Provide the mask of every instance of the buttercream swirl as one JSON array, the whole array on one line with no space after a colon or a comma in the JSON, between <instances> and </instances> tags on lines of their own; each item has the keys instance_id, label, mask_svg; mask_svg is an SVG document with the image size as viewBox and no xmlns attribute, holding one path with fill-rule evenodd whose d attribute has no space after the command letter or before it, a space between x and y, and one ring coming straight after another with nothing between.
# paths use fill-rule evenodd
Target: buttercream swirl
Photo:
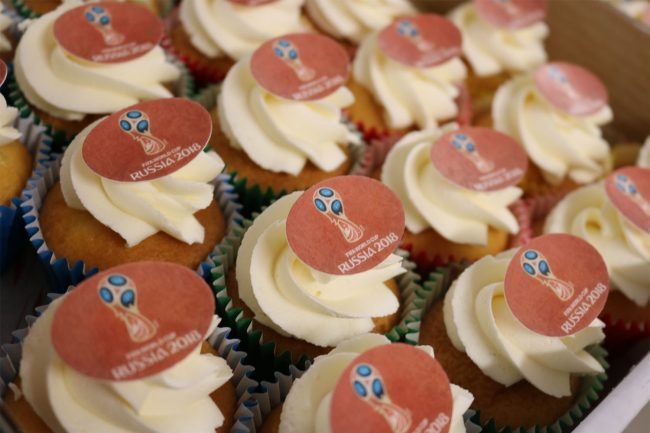
<instances>
[{"instance_id":1,"label":"buttercream swirl","mask_svg":"<svg viewBox=\"0 0 650 433\"><path fill-rule=\"evenodd\" d=\"M646 140L641 149L637 161L637 165L646 168L650 168L650 135Z\"/></svg>"},{"instance_id":2,"label":"buttercream swirl","mask_svg":"<svg viewBox=\"0 0 650 433\"><path fill-rule=\"evenodd\" d=\"M232 371L224 359L210 354L200 354L200 345L188 356L162 373L140 380L117 382L96 380L77 372L66 364L57 354L51 342L51 333L54 314L63 300L59 299L52 303L34 324L24 342L20 373L24 396L41 419L56 433L66 433L86 431L109 433L176 433L183 432L210 433L223 424L224 416L208 395L232 378ZM218 321L216 316L206 336L212 333Z\"/></svg>"},{"instance_id":3,"label":"buttercream swirl","mask_svg":"<svg viewBox=\"0 0 650 433\"><path fill-rule=\"evenodd\" d=\"M385 336L374 334L365 334L354 337L342 342L328 354L317 357L314 363L303 376L295 381L283 405L279 429L279 433L332 433L329 421L332 395L339 378L347 367L361 354L370 349L391 343ZM463 415L469 408L474 398L470 392L451 383L452 405L452 410L449 433L462 433L466 431L463 419ZM429 346L417 346L422 350L434 358L433 349Z\"/></svg>"},{"instance_id":4,"label":"buttercream swirl","mask_svg":"<svg viewBox=\"0 0 650 433\"><path fill-rule=\"evenodd\" d=\"M378 45L378 32L374 32L362 41L353 63L353 75L355 80L366 88L383 108L386 122L390 128L400 129L416 125L421 129L436 127L439 121L448 120L458 115L456 100L460 92L458 85L465 79L467 71L462 61L457 56L435 67L419 68L400 63L385 55Z\"/></svg>"},{"instance_id":5,"label":"buttercream swirl","mask_svg":"<svg viewBox=\"0 0 650 433\"><path fill-rule=\"evenodd\" d=\"M172 97L172 93L162 84L178 80L180 76L180 70L166 59L165 53L159 45L136 59L117 63L93 63L69 55L56 41L53 34L54 21L63 13L82 4L78 2L66 2L53 11L31 22L17 46L14 60L16 81L29 102L38 108L58 118L66 120L81 120L88 114L102 114L111 113L144 100Z\"/></svg>"},{"instance_id":6,"label":"buttercream swirl","mask_svg":"<svg viewBox=\"0 0 650 433\"><path fill-rule=\"evenodd\" d=\"M450 19L461 29L463 36L463 53L476 75L481 76L495 75L504 71L513 72L521 72L530 70L546 62L547 56L542 42L548 35L548 26L543 22L538 22L527 27L519 29L513 29L497 27L481 18L473 4L469 2L459 6L450 13Z\"/></svg>"},{"instance_id":7,"label":"buttercream swirl","mask_svg":"<svg viewBox=\"0 0 650 433\"><path fill-rule=\"evenodd\" d=\"M349 130L342 120L342 108L350 105L355 101L352 93L345 87L341 87L331 94L321 99L310 101L297 101L281 98L268 92L256 82L250 70L250 55L237 63L229 72L223 84L218 103L218 108L220 123L232 146L243 150L251 160L264 169L275 172L282 172L297 175L301 172L308 160L324 172L331 172L345 162L347 155L341 146L360 142L359 137Z\"/></svg>"},{"instance_id":8,"label":"buttercream swirl","mask_svg":"<svg viewBox=\"0 0 650 433\"><path fill-rule=\"evenodd\" d=\"M305 0L279 0L266 4L254 6L243 5L224 0L183 0L180 7L179 18L194 47L207 57L212 58L221 57L225 55L233 59L238 60L251 53L267 40L284 34L302 32L307 30L301 20L301 7Z\"/></svg>"},{"instance_id":9,"label":"buttercream swirl","mask_svg":"<svg viewBox=\"0 0 650 433\"><path fill-rule=\"evenodd\" d=\"M18 110L14 107L8 107L4 97L0 94L0 147L19 139L21 137L21 133L17 129L13 127L14 122L18 114Z\"/></svg>"},{"instance_id":10,"label":"buttercream swirl","mask_svg":"<svg viewBox=\"0 0 650 433\"><path fill-rule=\"evenodd\" d=\"M160 231L188 244L203 241L205 232L204 228L194 215L198 211L209 206L214 196L214 187L210 184L224 168L224 163L214 151L200 153L186 165L168 175L154 180L134 182L120 182L101 177L90 169L83 159L82 151L83 143L88 135L103 118L85 128L76 136L64 154L61 171L61 185L64 198L68 206L90 212L94 218L120 235L126 242L129 247L136 245L148 237Z\"/></svg>"},{"instance_id":11,"label":"buttercream swirl","mask_svg":"<svg viewBox=\"0 0 650 433\"><path fill-rule=\"evenodd\" d=\"M504 280L507 268L517 249L512 249L495 256L486 256L468 267L452 285L444 300L444 321L449 338L457 350L464 352L487 376L507 387L524 379L543 392L555 397L571 395L570 380L572 374L596 374L604 371L603 366L584 349L588 346L599 343L604 339L603 323L598 319L577 333L564 337L551 337L538 334L528 329L513 315L506 302L504 294Z\"/></svg>"},{"instance_id":12,"label":"buttercream swirl","mask_svg":"<svg viewBox=\"0 0 650 433\"><path fill-rule=\"evenodd\" d=\"M445 178L435 167L431 161L430 150L433 143L446 132L457 129L456 124L450 124L439 130L428 130L412 132L403 137L390 151L382 168L381 180L400 198L404 207L406 228L411 232L417 234L428 228L432 228L449 240L457 243L481 245L487 244L489 226L515 234L519 231L519 225L515 217L507 207L513 203L523 194L519 187L507 187L501 190L480 192L460 187Z\"/></svg>"},{"instance_id":13,"label":"buttercream swirl","mask_svg":"<svg viewBox=\"0 0 650 433\"><path fill-rule=\"evenodd\" d=\"M511 136L523 144L529 157L542 172L546 181L554 185L559 184L567 177L579 184L590 183L604 176L611 168L612 163L608 143L603 139L600 127L613 119L612 109L607 105L594 114L583 117L573 116L558 109L545 100L536 88L532 74L527 74L515 78L500 87L493 102L492 111L495 129Z\"/></svg>"},{"instance_id":14,"label":"buttercream swirl","mask_svg":"<svg viewBox=\"0 0 650 433\"><path fill-rule=\"evenodd\" d=\"M374 326L372 318L390 315L398 310L400 302L384 282L406 271L402 264L402 258L394 254L373 269L352 275L337 276L320 273L299 260L289 246L286 236L286 219L291 208L303 192L295 192L278 200L257 217L244 235L237 258L236 274L240 297L253 312L257 321L284 335L290 335L318 346L332 346L347 338L372 331Z\"/></svg>"},{"instance_id":15,"label":"buttercream swirl","mask_svg":"<svg viewBox=\"0 0 650 433\"><path fill-rule=\"evenodd\" d=\"M0 4L0 52L9 51L12 49L11 41L9 39L5 34L5 31L7 31L11 25L12 22L10 17L4 14L5 8L3 4Z\"/></svg>"},{"instance_id":16,"label":"buttercream swirl","mask_svg":"<svg viewBox=\"0 0 650 433\"><path fill-rule=\"evenodd\" d=\"M582 238L595 247L605 260L614 289L621 291L625 296L641 307L647 305L650 298L650 234L641 230L630 222L619 212L608 198L604 189L604 182L583 187L567 195L551 212L547 218L544 229L545 233L568 233Z\"/></svg>"},{"instance_id":17,"label":"buttercream swirl","mask_svg":"<svg viewBox=\"0 0 650 433\"><path fill-rule=\"evenodd\" d=\"M397 17L416 13L415 7L406 0L306 0L305 6L308 14L318 27L336 38L345 39L358 43L371 31L380 29L388 25Z\"/></svg>"}]
</instances>

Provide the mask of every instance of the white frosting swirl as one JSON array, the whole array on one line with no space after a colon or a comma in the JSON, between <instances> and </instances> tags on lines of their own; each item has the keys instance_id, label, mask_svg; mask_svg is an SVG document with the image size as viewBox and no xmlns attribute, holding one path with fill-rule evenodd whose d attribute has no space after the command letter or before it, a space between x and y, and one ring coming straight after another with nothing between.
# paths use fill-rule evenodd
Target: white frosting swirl
<instances>
[{"instance_id":1,"label":"white frosting swirl","mask_svg":"<svg viewBox=\"0 0 650 433\"><path fill-rule=\"evenodd\" d=\"M444 320L449 338L457 350L465 352L485 375L507 387L524 379L544 393L557 397L571 395L570 380L572 374L596 374L604 371L602 365L586 351L585 347L601 342L604 338L603 323L597 318L589 326L573 335L564 337L550 337L535 333L527 328L513 315L506 302L504 294L504 280L507 268L517 249L512 249L495 256L486 256L468 267L452 285L444 300Z\"/></svg>"},{"instance_id":2,"label":"white frosting swirl","mask_svg":"<svg viewBox=\"0 0 650 433\"><path fill-rule=\"evenodd\" d=\"M4 14L5 8L3 4L0 4L0 52L9 51L13 48L12 47L11 42L4 32L8 30L11 25L12 21L10 17Z\"/></svg>"},{"instance_id":3,"label":"white frosting swirl","mask_svg":"<svg viewBox=\"0 0 650 433\"><path fill-rule=\"evenodd\" d=\"M384 336L376 334L364 334L342 342L328 354L317 357L314 363L303 376L295 381L283 405L279 429L279 433L332 433L330 422L330 413L332 394L340 376L353 360L366 351L379 346L390 344L389 340ZM449 433L462 433L466 431L463 419L463 415L469 408L474 398L470 392L451 383L452 405L452 410ZM422 350L434 358L433 348L429 346L417 346Z\"/></svg>"},{"instance_id":4,"label":"white frosting swirl","mask_svg":"<svg viewBox=\"0 0 650 433\"><path fill-rule=\"evenodd\" d=\"M17 129L13 127L14 122L18 114L18 110L14 107L8 107L4 97L0 94L0 147L19 139L21 137L21 133Z\"/></svg>"},{"instance_id":5,"label":"white frosting swirl","mask_svg":"<svg viewBox=\"0 0 650 433\"><path fill-rule=\"evenodd\" d=\"M436 66L427 68L419 68L406 65L393 60L384 54L378 46L378 31L363 39L353 63L353 75L355 80L371 92L376 101L383 107L386 122L390 128L399 129L417 125L420 129L436 127L439 121L448 120L458 115L458 108L455 100L459 95L460 91L457 85L465 79L467 71L462 61L457 57Z\"/></svg>"},{"instance_id":6,"label":"white frosting swirl","mask_svg":"<svg viewBox=\"0 0 650 433\"><path fill-rule=\"evenodd\" d=\"M233 59L238 60L251 53L267 40L285 34L303 32L307 30L301 21L301 7L305 0L279 0L266 4L255 6L240 5L226 0L183 0L180 7L179 17L185 31L189 34L192 45L199 51L209 58L222 57L224 54Z\"/></svg>"},{"instance_id":7,"label":"white frosting swirl","mask_svg":"<svg viewBox=\"0 0 650 433\"><path fill-rule=\"evenodd\" d=\"M628 298L641 307L647 305L650 298L650 234L641 230L626 219L615 207L607 197L603 182L584 187L570 193L557 205L547 217L544 229L544 233L568 233L586 240L598 250L605 260L613 287L619 290Z\"/></svg>"},{"instance_id":8,"label":"white frosting swirl","mask_svg":"<svg viewBox=\"0 0 650 433\"><path fill-rule=\"evenodd\" d=\"M201 152L189 163L171 174L154 180L135 182L120 182L101 177L91 170L85 162L82 155L83 143L88 135L103 118L88 126L76 136L64 154L61 171L61 186L65 201L72 208L86 210L92 214L94 218L120 235L126 242L129 247L136 245L153 234L162 231L179 240L189 244L203 241L205 229L193 214L209 206L214 196L214 187L210 184L224 168L224 163L215 152Z\"/></svg>"},{"instance_id":9,"label":"white frosting swirl","mask_svg":"<svg viewBox=\"0 0 650 433\"><path fill-rule=\"evenodd\" d=\"M306 10L310 17L320 29L337 38L346 39L359 43L369 33L374 30L378 30L388 25L397 17L416 13L416 9L406 0L306 0Z\"/></svg>"},{"instance_id":10,"label":"white frosting swirl","mask_svg":"<svg viewBox=\"0 0 650 433\"><path fill-rule=\"evenodd\" d=\"M646 168L650 168L650 137L649 135L642 147L637 160L637 165Z\"/></svg>"},{"instance_id":11,"label":"white frosting swirl","mask_svg":"<svg viewBox=\"0 0 650 433\"><path fill-rule=\"evenodd\" d=\"M611 168L611 162L609 144L603 139L600 127L613 119L612 110L608 105L590 116L580 117L573 116L558 109L545 100L536 88L532 74L528 74L513 79L499 88L493 102L492 111L495 129L513 137L522 143L532 161L542 170L545 180L555 186L560 183L567 177L579 184L590 183L604 176Z\"/></svg>"},{"instance_id":12,"label":"white frosting swirl","mask_svg":"<svg viewBox=\"0 0 650 433\"><path fill-rule=\"evenodd\" d=\"M519 29L511 29L494 26L480 17L473 3L469 2L459 6L450 13L450 19L461 29L463 36L463 53L476 75L483 76L494 75L504 71L513 71L518 72L530 70L546 62L547 56L542 42L548 35L548 26L543 22L539 22L527 27Z\"/></svg>"},{"instance_id":13,"label":"white frosting swirl","mask_svg":"<svg viewBox=\"0 0 650 433\"><path fill-rule=\"evenodd\" d=\"M269 171L289 173L296 176L301 172L308 160L323 171L331 172L345 162L347 156L341 146L350 143L359 143L359 137L350 131L342 121L342 108L350 105L355 101L352 93L345 87L341 87L333 93L321 99L310 101L297 101L285 99L271 94L258 84L250 72L250 56L237 63L229 72L223 84L218 103L219 118L223 132L227 135L232 146L241 149L259 166Z\"/></svg>"},{"instance_id":14,"label":"white frosting swirl","mask_svg":"<svg viewBox=\"0 0 650 433\"><path fill-rule=\"evenodd\" d=\"M223 424L224 416L208 395L232 378L232 371L224 359L210 354L200 354L200 345L190 355L162 373L140 380L117 382L96 380L75 371L58 356L51 342L51 332L54 315L63 300L59 299L51 304L30 330L24 343L20 374L24 396L41 419L56 433L91 432L114 433L177 433L182 432L211 433ZM215 329L218 320L216 316L206 336Z\"/></svg>"},{"instance_id":15,"label":"white frosting swirl","mask_svg":"<svg viewBox=\"0 0 650 433\"><path fill-rule=\"evenodd\" d=\"M58 118L66 120L82 120L86 114L100 114L111 113L144 100L172 97L172 93L161 83L176 81L180 76L180 70L174 65L166 60L165 54L161 47L157 46L147 53L135 59L119 63L92 63L69 55L56 41L53 35L54 21L63 13L82 4L78 2L66 2L55 10L31 22L17 46L14 60L16 80L20 88L29 102L38 108Z\"/></svg>"},{"instance_id":16,"label":"white frosting swirl","mask_svg":"<svg viewBox=\"0 0 650 433\"><path fill-rule=\"evenodd\" d=\"M515 234L519 231L519 225L515 217L507 207L513 203L523 194L519 187L508 187L497 191L481 192L463 188L446 179L434 166L430 158L430 150L433 143L444 133L458 128L452 123L441 130L429 130L412 132L403 137L390 151L382 168L381 180L397 194L404 206L406 227L411 232L417 234L430 227L449 240L458 243L480 245L487 245L489 226Z\"/></svg>"},{"instance_id":17,"label":"white frosting swirl","mask_svg":"<svg viewBox=\"0 0 650 433\"><path fill-rule=\"evenodd\" d=\"M399 300L384 283L406 271L402 266L402 258L394 254L373 269L352 275L326 275L311 268L299 260L289 246L286 236L286 219L291 208L303 192L295 192L278 200L257 217L244 235L237 258L236 273L240 297L255 314L254 319L284 335L290 335L318 346L332 346L347 338L371 331L374 326L372 318L390 315L399 309Z\"/></svg>"}]
</instances>

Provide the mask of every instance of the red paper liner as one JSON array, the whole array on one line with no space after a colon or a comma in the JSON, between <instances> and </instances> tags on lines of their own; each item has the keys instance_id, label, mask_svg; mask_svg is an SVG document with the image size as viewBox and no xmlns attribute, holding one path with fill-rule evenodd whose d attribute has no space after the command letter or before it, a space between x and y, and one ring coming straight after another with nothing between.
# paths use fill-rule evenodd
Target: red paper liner
<instances>
[{"instance_id":1,"label":"red paper liner","mask_svg":"<svg viewBox=\"0 0 650 433\"><path fill-rule=\"evenodd\" d=\"M526 198L526 201L531 205L532 219L534 222L545 218L556 205L567 195L575 189L566 187L550 191L530 197Z\"/></svg>"},{"instance_id":2,"label":"red paper liner","mask_svg":"<svg viewBox=\"0 0 650 433\"><path fill-rule=\"evenodd\" d=\"M472 99L469 90L465 84L461 84L457 86L460 92L457 101L459 111L457 116L456 121L460 126L467 126L471 125L473 117L473 108Z\"/></svg>"},{"instance_id":3,"label":"red paper liner","mask_svg":"<svg viewBox=\"0 0 650 433\"><path fill-rule=\"evenodd\" d=\"M604 331L606 335L605 344L610 350L630 344L642 339L650 337L650 320L642 321L637 321L613 318L610 314L604 313L599 318L606 324Z\"/></svg>"},{"instance_id":4,"label":"red paper liner","mask_svg":"<svg viewBox=\"0 0 650 433\"><path fill-rule=\"evenodd\" d=\"M534 237L534 233L532 225L533 221L533 207L529 201L520 199L511 205L510 209L515 216L518 222L520 230L516 235L510 237L509 247L513 248L522 246L528 243Z\"/></svg>"}]
</instances>

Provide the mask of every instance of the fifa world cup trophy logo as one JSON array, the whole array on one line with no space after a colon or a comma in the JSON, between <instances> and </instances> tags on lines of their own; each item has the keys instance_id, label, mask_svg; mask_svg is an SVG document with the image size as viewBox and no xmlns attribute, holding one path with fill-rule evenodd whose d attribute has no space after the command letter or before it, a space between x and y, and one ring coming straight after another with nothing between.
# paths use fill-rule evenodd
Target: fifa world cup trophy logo
<instances>
[{"instance_id":1,"label":"fifa world cup trophy logo","mask_svg":"<svg viewBox=\"0 0 650 433\"><path fill-rule=\"evenodd\" d=\"M123 114L119 119L119 125L120 129L130 135L133 139L135 141L141 144L144 151L147 155L154 155L163 151L167 145L167 141L154 136L150 131L150 121L146 113L138 110L132 110Z\"/></svg>"},{"instance_id":2,"label":"fifa world cup trophy logo","mask_svg":"<svg viewBox=\"0 0 650 433\"><path fill-rule=\"evenodd\" d=\"M385 388L382 376L374 367L368 364L359 364L352 369L351 377L352 385L356 395L365 402L372 407L373 410L382 416L390 426L394 433L407 433L412 423L411 412L398 406L392 402Z\"/></svg>"},{"instance_id":3,"label":"fifa world cup trophy logo","mask_svg":"<svg viewBox=\"0 0 650 433\"><path fill-rule=\"evenodd\" d=\"M86 19L102 36L106 45L113 46L121 44L125 40L125 36L112 28L112 18L109 12L101 6L90 6L85 10L84 15Z\"/></svg>"},{"instance_id":4,"label":"fifa world cup trophy logo","mask_svg":"<svg viewBox=\"0 0 650 433\"><path fill-rule=\"evenodd\" d=\"M494 169L494 163L483 158L480 154L474 141L467 134L453 134L451 141L452 146L466 158L471 161L478 170L482 173L488 173Z\"/></svg>"},{"instance_id":5,"label":"fifa world cup trophy logo","mask_svg":"<svg viewBox=\"0 0 650 433\"><path fill-rule=\"evenodd\" d=\"M505 10L508 15L514 16L518 14L520 10L519 9L512 1L513 0L492 0L499 5Z\"/></svg>"},{"instance_id":6,"label":"fifa world cup trophy logo","mask_svg":"<svg viewBox=\"0 0 650 433\"><path fill-rule=\"evenodd\" d=\"M338 227L347 242L352 243L361 239L364 232L363 228L349 220L345 214L342 200L338 193L330 188L324 187L319 189L314 193L313 200L314 204L317 210L327 217L331 223Z\"/></svg>"},{"instance_id":7,"label":"fifa world cup trophy logo","mask_svg":"<svg viewBox=\"0 0 650 433\"><path fill-rule=\"evenodd\" d=\"M304 65L300 57L298 48L288 40L284 39L278 39L273 46L273 50L276 56L292 69L296 75L301 81L306 82L311 80L315 77L316 73L314 70Z\"/></svg>"},{"instance_id":8,"label":"fifa world cup trophy logo","mask_svg":"<svg viewBox=\"0 0 650 433\"><path fill-rule=\"evenodd\" d=\"M530 249L524 252L521 257L520 262L523 269L529 276L535 279L545 286L551 289L556 296L562 301L567 301L574 295L574 287L572 283L564 281L554 275L546 258L538 251Z\"/></svg>"},{"instance_id":9,"label":"fifa world cup trophy logo","mask_svg":"<svg viewBox=\"0 0 650 433\"><path fill-rule=\"evenodd\" d=\"M650 203L640 194L634 181L627 176L622 174L618 174L615 178L615 184L616 188L630 198L633 202L639 206L644 213L648 216L650 216Z\"/></svg>"},{"instance_id":10,"label":"fifa world cup trophy logo","mask_svg":"<svg viewBox=\"0 0 650 433\"><path fill-rule=\"evenodd\" d=\"M136 286L132 280L126 276L119 274L112 274L104 278L98 286L98 295L107 307L113 311L117 318L124 322L131 340L135 342L144 342L154 337L157 331L158 325L147 318L138 310L137 301L137 290Z\"/></svg>"},{"instance_id":11,"label":"fifa world cup trophy logo","mask_svg":"<svg viewBox=\"0 0 650 433\"><path fill-rule=\"evenodd\" d=\"M581 97L571 84L566 75L558 68L554 66L550 66L548 69L548 73L551 78L556 82L560 84L560 88L569 99L573 100L577 100L581 98Z\"/></svg>"},{"instance_id":12,"label":"fifa world cup trophy logo","mask_svg":"<svg viewBox=\"0 0 650 433\"><path fill-rule=\"evenodd\" d=\"M434 47L434 45L424 39L418 27L411 20L403 19L399 21L396 29L399 34L414 44L418 51L423 52L431 51Z\"/></svg>"}]
</instances>

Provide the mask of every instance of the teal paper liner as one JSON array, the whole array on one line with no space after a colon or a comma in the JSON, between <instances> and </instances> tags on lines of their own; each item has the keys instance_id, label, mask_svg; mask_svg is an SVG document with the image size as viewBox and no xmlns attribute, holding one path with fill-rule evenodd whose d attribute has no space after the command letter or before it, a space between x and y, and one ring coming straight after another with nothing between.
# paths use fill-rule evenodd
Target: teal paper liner
<instances>
[{"instance_id":1,"label":"teal paper liner","mask_svg":"<svg viewBox=\"0 0 650 433\"><path fill-rule=\"evenodd\" d=\"M226 166L226 171L230 176L230 181L233 186L244 208L243 215L247 218L251 218L254 212L259 212L274 201L292 191L282 188L268 188L264 189L252 182L246 177L239 177L237 171L228 171L228 166ZM349 175L357 175L368 176L371 172L373 159L370 148L364 140L363 135L358 129L354 123L343 117L343 121L349 130L359 137L362 145L356 145L350 144L348 148L351 154L353 162ZM192 99L203 106L209 111L215 109L221 86L218 84L211 84L200 90Z\"/></svg>"},{"instance_id":2,"label":"teal paper liner","mask_svg":"<svg viewBox=\"0 0 650 433\"><path fill-rule=\"evenodd\" d=\"M520 427L506 426L498 428L494 419L482 420L478 408L471 407L474 412L470 418L471 423L482 426L481 433L563 433L572 430L597 401L607 379L607 371L609 364L606 359L609 353L600 345L593 345L586 349L604 367L605 372L594 375L586 375L581 377L580 389L571 408L555 422L549 425L536 425L532 427ZM442 267L430 274L428 279L422 284L429 293L431 297L425 301L426 308L421 309L421 317L423 317L434 302L442 300L452 282L470 263L450 263L447 267ZM411 322L410 332L406 336L406 341L410 344L419 344L420 322Z\"/></svg>"},{"instance_id":3,"label":"teal paper liner","mask_svg":"<svg viewBox=\"0 0 650 433\"><path fill-rule=\"evenodd\" d=\"M74 139L75 134L69 134L63 130L59 130L50 125L46 124L32 109L30 104L16 82L14 75L10 73L4 86L8 104L15 107L19 110L19 117L24 118L32 118L34 124L41 125L46 128L46 133L53 139L52 148L55 152L62 152L65 147ZM181 70L181 76L174 86L175 95L179 97L193 98L195 93L194 80L183 62L167 53L167 59Z\"/></svg>"},{"instance_id":4,"label":"teal paper liner","mask_svg":"<svg viewBox=\"0 0 650 433\"><path fill-rule=\"evenodd\" d=\"M75 285L97 272L97 268L87 269L82 260L70 264L66 258L59 258L50 250L42 235L39 219L39 212L48 190L54 185L59 178L60 162L61 155L47 163L44 167L37 170L35 175L28 182L28 186L23 192L20 204L24 226L30 240L39 257L45 266L47 272L50 291L60 293L64 292L68 286ZM207 281L211 278L209 272L214 266L212 256L220 251L220 244L226 241L228 233L239 227L243 218L240 213L241 209L237 196L226 175L220 174L214 183L215 187L215 199L226 220L226 235L213 249L211 253L197 269L197 273Z\"/></svg>"},{"instance_id":5,"label":"teal paper liner","mask_svg":"<svg viewBox=\"0 0 650 433\"><path fill-rule=\"evenodd\" d=\"M237 408L235 414L235 423L230 433L241 433L247 431L245 426L249 424L249 416L246 411L246 407L255 405L251 398L255 389L259 388L259 384L252 378L255 368L246 362L247 354L239 349L239 340L231 338L232 330L223 324L223 319L207 340L222 358L226 360L233 373L232 381L234 385L237 398ZM0 346L0 398L4 398L10 390L10 386L18 376L22 354L22 345L31 328L38 318L48 307L51 302L62 295L53 293L48 295L48 304L36 308L36 315L26 316L27 327L15 331L11 334L15 342ZM74 290L71 286L68 290Z\"/></svg>"}]
</instances>

